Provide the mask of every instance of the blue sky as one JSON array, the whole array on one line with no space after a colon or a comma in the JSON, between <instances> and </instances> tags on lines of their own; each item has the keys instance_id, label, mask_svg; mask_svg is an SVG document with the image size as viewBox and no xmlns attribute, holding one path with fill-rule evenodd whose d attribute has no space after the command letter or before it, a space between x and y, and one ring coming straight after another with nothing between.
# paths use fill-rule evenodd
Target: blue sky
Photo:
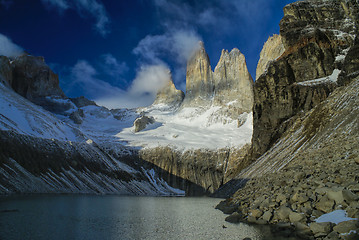
<instances>
[{"instance_id":1,"label":"blue sky","mask_svg":"<svg viewBox=\"0 0 359 240\"><path fill-rule=\"evenodd\" d=\"M144 106L150 104L157 90L168 77L170 71L176 87L185 91L185 80L186 62L190 54L196 47L199 40L204 42L213 70L217 63L222 49L238 48L245 56L250 73L254 79L255 70L261 48L269 36L279 32L279 22L283 15L282 8L293 0L172 0L27 0L0 0L0 55L16 55L23 50L32 55L44 56L46 61L60 77L60 85L68 96L74 97L83 95L111 108Z\"/></svg>"}]
</instances>

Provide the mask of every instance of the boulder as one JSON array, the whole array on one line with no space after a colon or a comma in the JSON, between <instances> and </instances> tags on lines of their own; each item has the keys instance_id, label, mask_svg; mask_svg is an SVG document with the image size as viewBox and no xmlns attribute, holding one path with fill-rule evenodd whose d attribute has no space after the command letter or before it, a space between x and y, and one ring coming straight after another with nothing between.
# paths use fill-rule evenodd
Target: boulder
<instances>
[{"instance_id":1,"label":"boulder","mask_svg":"<svg viewBox=\"0 0 359 240\"><path fill-rule=\"evenodd\" d=\"M232 223L239 223L243 218L242 214L238 213L239 212L235 212L225 218L225 221Z\"/></svg>"},{"instance_id":2,"label":"boulder","mask_svg":"<svg viewBox=\"0 0 359 240\"><path fill-rule=\"evenodd\" d=\"M272 211L268 211L264 212L264 213L262 217L263 220L267 222L269 222L272 218L273 216Z\"/></svg>"},{"instance_id":3,"label":"boulder","mask_svg":"<svg viewBox=\"0 0 359 240\"><path fill-rule=\"evenodd\" d=\"M351 221L346 221L339 223L335 226L334 225L333 230L341 234L345 234L350 232L352 230L357 231L359 228L359 224L358 220L349 220Z\"/></svg>"},{"instance_id":4,"label":"boulder","mask_svg":"<svg viewBox=\"0 0 359 240\"><path fill-rule=\"evenodd\" d=\"M278 220L282 221L286 221L289 220L289 216L292 211L290 208L283 206L281 206L277 211L276 209L275 213L278 218Z\"/></svg>"},{"instance_id":5,"label":"boulder","mask_svg":"<svg viewBox=\"0 0 359 240\"><path fill-rule=\"evenodd\" d=\"M249 212L251 216L254 216L252 217L258 218L262 216L263 215L263 211L262 211L259 209L251 209Z\"/></svg>"},{"instance_id":6,"label":"boulder","mask_svg":"<svg viewBox=\"0 0 359 240\"><path fill-rule=\"evenodd\" d=\"M309 225L310 229L312 232L316 237L325 236L329 234L332 230L333 228L333 224L329 222L318 223L314 222Z\"/></svg>"},{"instance_id":7,"label":"boulder","mask_svg":"<svg viewBox=\"0 0 359 240\"><path fill-rule=\"evenodd\" d=\"M301 222L306 221L306 217L305 214L302 213L292 212L289 214L289 218L290 222L294 223L297 222Z\"/></svg>"},{"instance_id":8,"label":"boulder","mask_svg":"<svg viewBox=\"0 0 359 240\"><path fill-rule=\"evenodd\" d=\"M138 132L146 128L148 124L152 124L155 123L155 119L152 117L142 116L138 118L134 121L134 126L135 130L133 131Z\"/></svg>"},{"instance_id":9,"label":"boulder","mask_svg":"<svg viewBox=\"0 0 359 240\"><path fill-rule=\"evenodd\" d=\"M331 212L335 204L334 200L329 199L327 196L325 196L321 198L320 201L315 204L316 209L317 209L325 213L327 213Z\"/></svg>"}]
</instances>

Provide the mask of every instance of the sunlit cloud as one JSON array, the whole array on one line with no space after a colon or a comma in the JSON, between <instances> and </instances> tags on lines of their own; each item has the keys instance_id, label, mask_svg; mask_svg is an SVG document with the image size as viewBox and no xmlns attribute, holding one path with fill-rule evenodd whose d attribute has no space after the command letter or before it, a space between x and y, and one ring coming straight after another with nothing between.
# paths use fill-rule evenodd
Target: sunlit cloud
<instances>
[{"instance_id":1,"label":"sunlit cloud","mask_svg":"<svg viewBox=\"0 0 359 240\"><path fill-rule=\"evenodd\" d=\"M86 17L86 15L90 15L91 17L96 19L95 30L101 34L102 36L106 36L109 32L109 26L110 20L108 16L107 12L103 4L98 0L41 0L45 6L51 7L56 9L60 12L70 9L73 9L77 11L81 17Z\"/></svg>"},{"instance_id":2,"label":"sunlit cloud","mask_svg":"<svg viewBox=\"0 0 359 240\"><path fill-rule=\"evenodd\" d=\"M2 34L0 34L0 55L3 55L9 57L15 57L20 55L24 52L22 48L14 43L6 36Z\"/></svg>"}]
</instances>

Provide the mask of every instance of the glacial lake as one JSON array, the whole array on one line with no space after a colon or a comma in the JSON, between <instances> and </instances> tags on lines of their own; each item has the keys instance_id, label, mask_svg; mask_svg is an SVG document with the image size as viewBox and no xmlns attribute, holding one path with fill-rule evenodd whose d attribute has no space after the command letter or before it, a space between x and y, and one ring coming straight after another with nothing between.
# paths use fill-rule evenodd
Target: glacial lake
<instances>
[{"instance_id":1,"label":"glacial lake","mask_svg":"<svg viewBox=\"0 0 359 240\"><path fill-rule=\"evenodd\" d=\"M19 239L23 240L28 239L44 240L50 239L54 240L59 239L98 239L102 240L133 239L235 239L249 238L253 240L268 239L281 239L270 235L269 228L260 228L241 223L237 224L232 224L224 221L226 215L213 208L219 203L220 199L201 197L138 197L116 196L70 195L33 195L29 196L22 196L0 197L0 239Z\"/></svg>"}]
</instances>

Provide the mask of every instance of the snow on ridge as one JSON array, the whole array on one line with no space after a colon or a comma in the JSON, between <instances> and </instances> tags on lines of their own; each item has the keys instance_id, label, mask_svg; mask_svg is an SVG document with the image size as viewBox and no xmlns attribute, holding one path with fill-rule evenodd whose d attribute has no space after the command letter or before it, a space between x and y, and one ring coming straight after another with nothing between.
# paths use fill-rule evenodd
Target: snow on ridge
<instances>
[{"instance_id":1,"label":"snow on ridge","mask_svg":"<svg viewBox=\"0 0 359 240\"><path fill-rule=\"evenodd\" d=\"M296 83L299 85L306 86L310 86L327 83L336 83L339 75L341 71L342 70L334 69L331 75L324 77L312 80L310 80L302 82Z\"/></svg>"}]
</instances>

